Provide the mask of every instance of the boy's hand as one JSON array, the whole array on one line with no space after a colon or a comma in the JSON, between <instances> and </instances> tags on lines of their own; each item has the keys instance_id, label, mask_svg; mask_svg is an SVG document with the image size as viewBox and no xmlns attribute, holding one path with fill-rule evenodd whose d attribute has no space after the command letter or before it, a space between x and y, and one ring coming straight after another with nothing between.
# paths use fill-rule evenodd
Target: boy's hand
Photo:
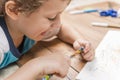
<instances>
[{"instance_id":1,"label":"boy's hand","mask_svg":"<svg viewBox=\"0 0 120 80\"><path fill-rule=\"evenodd\" d=\"M34 61L34 65L35 63L40 65L37 66L40 66L35 68L40 68L36 71L41 71L39 74L41 75L45 75L50 74L56 75L60 77L65 77L67 75L70 64L70 58L62 54L57 54L55 53L51 54L43 56L40 57L35 60ZM42 71L41 70L42 68Z\"/></svg>"},{"instance_id":2,"label":"boy's hand","mask_svg":"<svg viewBox=\"0 0 120 80\"><path fill-rule=\"evenodd\" d=\"M82 54L81 52L81 54L84 60L85 58L86 61L90 61L94 59L94 53L95 52L91 51L91 45L88 41L79 39L75 40L77 41L74 41L73 45L74 49L78 50L79 48L84 47L84 50Z\"/></svg>"}]
</instances>

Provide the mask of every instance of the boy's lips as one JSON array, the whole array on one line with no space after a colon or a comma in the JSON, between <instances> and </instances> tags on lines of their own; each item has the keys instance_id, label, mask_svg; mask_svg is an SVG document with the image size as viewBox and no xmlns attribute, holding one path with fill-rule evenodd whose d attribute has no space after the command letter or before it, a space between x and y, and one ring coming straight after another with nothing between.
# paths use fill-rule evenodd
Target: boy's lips
<instances>
[{"instance_id":1,"label":"boy's lips","mask_svg":"<svg viewBox=\"0 0 120 80\"><path fill-rule=\"evenodd\" d=\"M47 31L45 31L41 33L41 35L45 35Z\"/></svg>"}]
</instances>

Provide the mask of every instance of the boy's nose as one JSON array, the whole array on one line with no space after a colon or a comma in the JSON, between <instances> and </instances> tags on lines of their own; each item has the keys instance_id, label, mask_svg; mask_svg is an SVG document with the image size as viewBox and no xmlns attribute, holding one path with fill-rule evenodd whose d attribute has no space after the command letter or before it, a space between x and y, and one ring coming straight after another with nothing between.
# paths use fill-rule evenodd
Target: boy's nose
<instances>
[{"instance_id":1,"label":"boy's nose","mask_svg":"<svg viewBox=\"0 0 120 80\"><path fill-rule=\"evenodd\" d=\"M56 20L52 23L51 27L60 27L61 25L60 16L61 15L57 16Z\"/></svg>"},{"instance_id":2,"label":"boy's nose","mask_svg":"<svg viewBox=\"0 0 120 80\"><path fill-rule=\"evenodd\" d=\"M57 28L61 27L61 23L56 23L58 24L52 24L51 27L56 28Z\"/></svg>"},{"instance_id":3,"label":"boy's nose","mask_svg":"<svg viewBox=\"0 0 120 80\"><path fill-rule=\"evenodd\" d=\"M55 22L50 26L53 27L60 27L61 26L61 22L59 21Z\"/></svg>"}]
</instances>

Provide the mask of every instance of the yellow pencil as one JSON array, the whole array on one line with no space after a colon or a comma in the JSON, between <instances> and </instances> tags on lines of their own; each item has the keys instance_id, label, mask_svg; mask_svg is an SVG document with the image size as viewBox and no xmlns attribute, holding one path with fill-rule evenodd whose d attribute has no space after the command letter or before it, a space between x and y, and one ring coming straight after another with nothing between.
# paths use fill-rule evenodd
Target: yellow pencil
<instances>
[{"instance_id":1,"label":"yellow pencil","mask_svg":"<svg viewBox=\"0 0 120 80\"><path fill-rule=\"evenodd\" d=\"M84 47L81 47L79 50L75 51L75 53L74 54L70 56L70 58L74 57L77 53L78 54L85 52L83 51L84 49Z\"/></svg>"}]
</instances>

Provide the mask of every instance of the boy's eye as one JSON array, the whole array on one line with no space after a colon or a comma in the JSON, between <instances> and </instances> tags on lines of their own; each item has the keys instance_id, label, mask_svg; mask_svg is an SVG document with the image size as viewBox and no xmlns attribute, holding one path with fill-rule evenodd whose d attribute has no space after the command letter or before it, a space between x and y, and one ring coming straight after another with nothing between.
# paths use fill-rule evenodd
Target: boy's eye
<instances>
[{"instance_id":1,"label":"boy's eye","mask_svg":"<svg viewBox=\"0 0 120 80\"><path fill-rule=\"evenodd\" d=\"M56 17L54 18L48 18L48 20L53 21L57 18Z\"/></svg>"},{"instance_id":2,"label":"boy's eye","mask_svg":"<svg viewBox=\"0 0 120 80\"><path fill-rule=\"evenodd\" d=\"M56 16L48 18L48 20L53 21L57 18L57 14Z\"/></svg>"}]
</instances>

